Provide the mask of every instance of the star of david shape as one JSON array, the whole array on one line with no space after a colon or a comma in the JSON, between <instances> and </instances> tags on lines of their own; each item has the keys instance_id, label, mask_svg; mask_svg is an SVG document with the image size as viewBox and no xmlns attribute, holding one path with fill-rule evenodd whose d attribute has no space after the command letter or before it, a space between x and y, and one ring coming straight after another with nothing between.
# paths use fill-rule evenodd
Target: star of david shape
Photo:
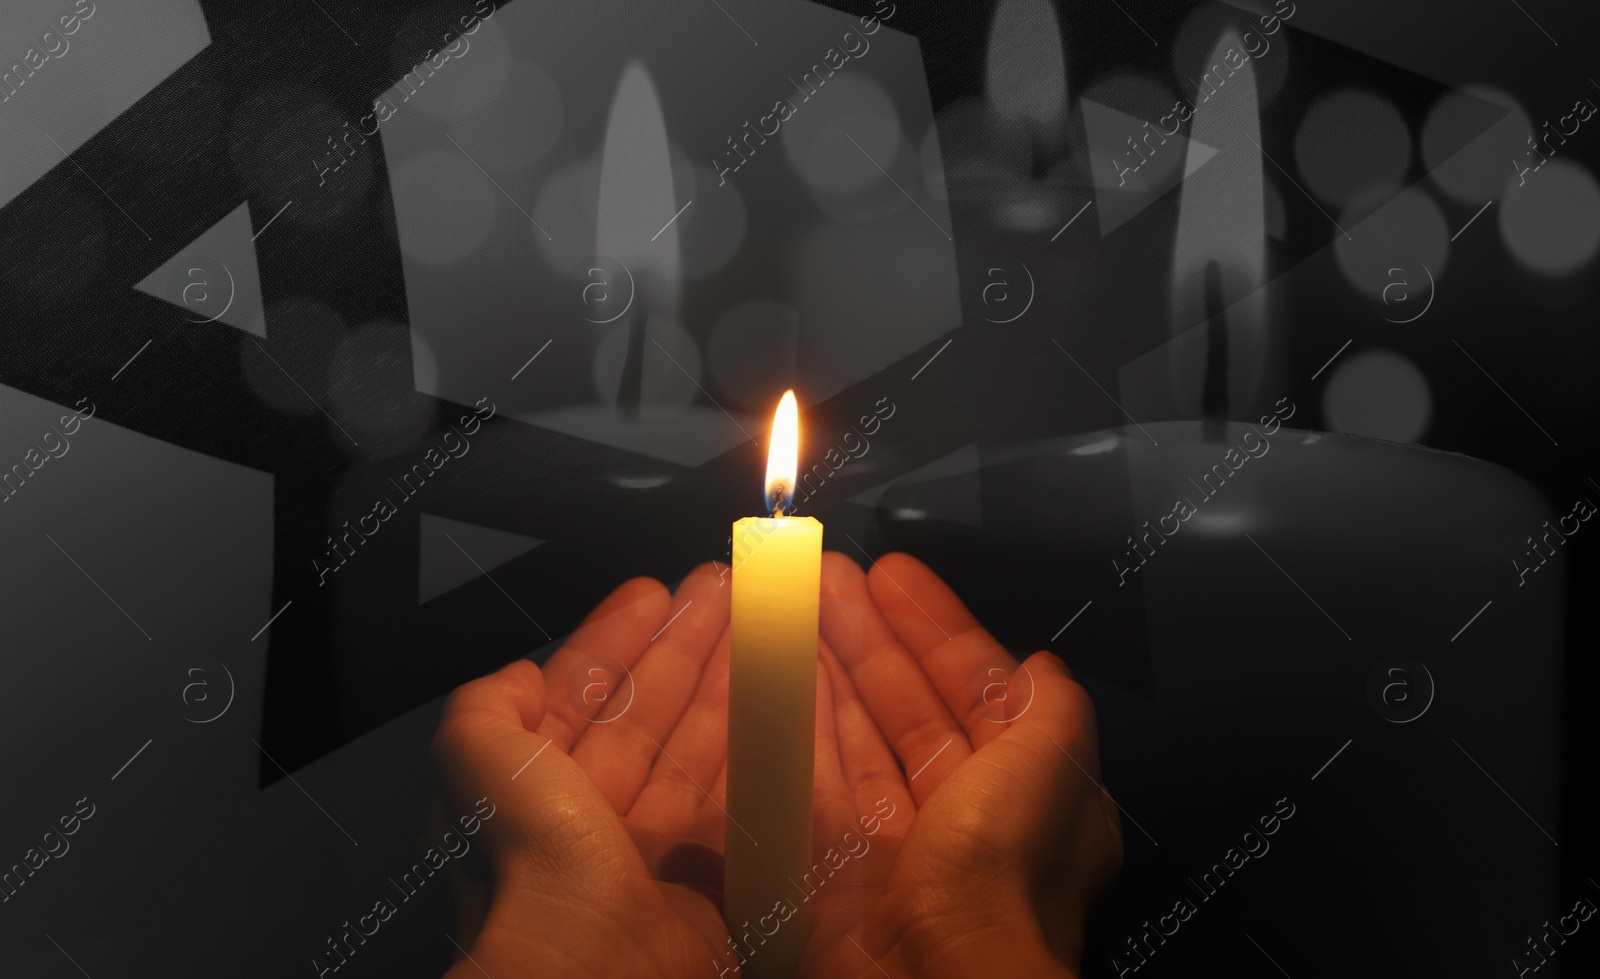
<instances>
[{"instance_id":1,"label":"star of david shape","mask_svg":"<svg viewBox=\"0 0 1600 979\"><path fill-rule=\"evenodd\" d=\"M346 323L406 322L405 293L381 137L369 141L370 185L364 190L334 180L320 187L306 161L320 155L325 132L307 122L303 98L310 91L333 92L345 114L361 112L400 75L388 55L415 33L413 64L429 52L429 37L401 27L425 6L450 21L472 12L473 2L296 5L269 14L209 0L202 5L214 42L0 211L0 304L15 313L0 336L0 382L66 405L89 392L104 420L200 453L272 474L275 480L273 609L291 608L271 625L261 744L292 771L397 715L568 632L598 598L623 578L642 573L673 581L698 561L717 558L732 519L751 510L765 449L750 442L647 492L619 487L617 478L664 472L659 461L500 417L486 422L470 453L429 483L427 512L550 542L422 605L416 603L419 509L411 507L387 524L379 547L324 587L309 570L340 517L364 514L348 485L381 479L322 415L287 415L260 401L240 369L245 332L191 322L186 311L136 291L134 286L245 201L258 228L286 202L326 221L281 221L257 247L264 303L300 296L328 303ZM805 412L812 431L841 432L878 398L889 396L908 419L870 472L844 470L814 514L841 527L870 525L870 510L848 498L973 442L1010 440L1118 425L1121 413L1049 354L1051 338L1063 337L1098 384L1114 392L1116 369L1167 340L1159 315L1129 298L1129 263L1161 266L1175 214L1170 194L1113 237L1056 246L1065 263L1041 278L1035 314L1001 330L981 316L982 259L1016 244L975 224L956 226L966 319L954 332ZM414 391L407 333L402 326L367 368L340 382L369 415L431 418L416 454L467 409ZM894 27L922 37L928 64L980 63L978 32L960 26L988 16L979 4L920 10L904 4ZM1321 78L1365 77L1420 114L1441 90L1437 84L1302 33L1295 43L1321 52ZM289 331L269 319L265 350L290 372L326 356L339 337ZM1115 40L1107 21L1097 48L1102 65L1160 63L1139 37ZM946 382L911 377L945 338L959 343L959 397ZM1314 233L1289 242L1273 263L1278 276L1329 240ZM1185 4L1149 13L1148 30L1173 30ZM109 380L131 353L153 338L144 367ZM935 87L936 105L960 93L947 77ZM111 205L112 200L137 207L138 227ZM1268 135L1268 151L1281 150L1287 136ZM263 759L263 785L280 777Z\"/></svg>"}]
</instances>

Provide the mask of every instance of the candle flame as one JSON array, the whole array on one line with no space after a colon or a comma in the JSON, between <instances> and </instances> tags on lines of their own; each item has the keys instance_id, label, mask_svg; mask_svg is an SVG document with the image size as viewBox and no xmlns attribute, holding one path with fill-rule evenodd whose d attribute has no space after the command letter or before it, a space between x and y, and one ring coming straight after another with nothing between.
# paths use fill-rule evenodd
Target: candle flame
<instances>
[{"instance_id":1,"label":"candle flame","mask_svg":"<svg viewBox=\"0 0 1600 979\"><path fill-rule=\"evenodd\" d=\"M1067 87L1064 59L1064 44L1054 4L1047 0L1000 0L992 16L985 63L986 79L985 90L991 104L1002 117L1025 120L1047 130L1060 126L1066 109Z\"/></svg>"},{"instance_id":2,"label":"candle flame","mask_svg":"<svg viewBox=\"0 0 1600 979\"><path fill-rule=\"evenodd\" d=\"M766 477L766 501L769 512L781 516L791 509L797 481L798 461L798 409L793 390L785 392L775 412Z\"/></svg>"},{"instance_id":3,"label":"candle flame","mask_svg":"<svg viewBox=\"0 0 1600 979\"><path fill-rule=\"evenodd\" d=\"M1197 71L1195 107L1179 208L1179 227L1174 246L1170 333L1187 337L1167 346L1174 394L1188 417L1226 417L1230 409L1248 414L1268 365L1266 332L1268 313L1264 165L1260 142L1260 113L1255 70L1249 58L1239 70L1231 70L1226 54L1245 48L1236 28L1223 29L1209 59ZM1216 160L1203 157L1205 147L1233 147Z\"/></svg>"}]
</instances>

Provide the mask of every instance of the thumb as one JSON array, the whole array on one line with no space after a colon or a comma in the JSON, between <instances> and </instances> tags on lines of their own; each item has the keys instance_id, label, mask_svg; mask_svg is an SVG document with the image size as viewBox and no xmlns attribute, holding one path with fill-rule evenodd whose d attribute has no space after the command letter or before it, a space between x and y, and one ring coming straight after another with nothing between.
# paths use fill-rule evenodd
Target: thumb
<instances>
[{"instance_id":1,"label":"thumb","mask_svg":"<svg viewBox=\"0 0 1600 979\"><path fill-rule=\"evenodd\" d=\"M546 737L534 732L545 715L546 694L540 669L528 660L518 660L497 672L463 685L449 697L433 740L433 756L450 808L463 812L475 809L482 817L483 841L498 884L519 883L534 888L559 888L566 893L597 880L593 868L604 863L610 880L618 873L646 873L642 861L613 809L582 769Z\"/></svg>"},{"instance_id":2,"label":"thumb","mask_svg":"<svg viewBox=\"0 0 1600 979\"><path fill-rule=\"evenodd\" d=\"M992 874L999 867L1011 880L1030 881L1057 848L1086 801L1093 802L1093 813L1100 813L1100 773L1094 708L1086 691L1073 680L1063 662L1045 651L1030 656L1020 667L1033 680L1034 696L1008 723L1007 729L977 751L932 795L924 811L930 818L960 820L973 847L969 849ZM982 814L981 820L971 818L974 807Z\"/></svg>"},{"instance_id":3,"label":"thumb","mask_svg":"<svg viewBox=\"0 0 1600 979\"><path fill-rule=\"evenodd\" d=\"M1034 697L1010 718L1006 730L978 749L941 783L918 812L891 874L890 891L914 896L919 919L1016 936L1036 934L1062 962L1074 963L1082 957L1081 924L1089 893L1120 857L1120 840L1109 835L1100 800L1098 751L1092 702L1059 659L1043 651L1027 659L1018 669L1033 680Z\"/></svg>"}]
</instances>

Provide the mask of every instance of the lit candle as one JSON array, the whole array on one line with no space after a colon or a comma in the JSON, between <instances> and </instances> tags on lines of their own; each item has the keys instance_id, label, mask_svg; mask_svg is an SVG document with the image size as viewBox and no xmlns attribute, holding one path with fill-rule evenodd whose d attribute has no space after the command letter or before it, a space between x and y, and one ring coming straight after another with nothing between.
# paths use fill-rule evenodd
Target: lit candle
<instances>
[{"instance_id":1,"label":"lit candle","mask_svg":"<svg viewBox=\"0 0 1600 979\"><path fill-rule=\"evenodd\" d=\"M635 454L617 458L611 478L620 486L643 489L659 486L683 467L698 467L745 440L746 418L735 409L736 422L718 406L693 403L704 363L697 341L680 320L684 275L680 231L695 220L692 210L676 221L672 217L688 205L673 174L673 155L661 95L645 62L635 58L625 67L616 88L599 153L594 252L599 261L575 267L570 296L582 299L591 339L575 345L567 369L592 378L598 401L569 387L536 410L519 412L521 420Z\"/></svg>"},{"instance_id":2,"label":"lit candle","mask_svg":"<svg viewBox=\"0 0 1600 979\"><path fill-rule=\"evenodd\" d=\"M985 63L985 94L990 110L1008 125L1024 129L1034 150L1026 164L1030 171L1042 162L1048 168L1051 158L1062 151L1066 126L1067 90L1064 45L1054 4L1046 0L1000 0L993 12Z\"/></svg>"},{"instance_id":3,"label":"lit candle","mask_svg":"<svg viewBox=\"0 0 1600 979\"><path fill-rule=\"evenodd\" d=\"M1421 839L1398 872L1385 862L1384 827L1367 827L1366 799L1323 792L1315 801L1325 825L1345 827L1340 869L1360 864L1389 885L1361 895L1376 917L1404 916L1406 907L1453 902L1462 889L1540 893L1554 890L1557 852L1536 818L1559 809L1557 772L1527 763L1558 751L1561 590L1524 587L1513 565L1550 512L1537 490L1512 473L1461 455L1353 436L1294 430L1316 410L1286 396L1308 385L1285 378L1270 345L1295 318L1275 317L1266 291L1264 176L1255 75L1248 61L1208 101L1198 92L1189 152L1205 144L1225 151L1184 180L1169 303L1173 343L1122 370L1120 400L1142 424L1019 445L991 445L906 476L883 492L877 514L886 549L911 551L933 566L1008 648L1055 647L1095 695L1105 772L1122 772L1117 798L1150 832L1124 821L1130 857L1118 889L1134 895L1165 886L1166 861L1137 859L1139 848L1168 855L1171 826L1198 842L1180 861L1212 861L1193 800L1244 798L1288 777L1330 780L1354 760L1387 721L1405 722L1362 697L1375 682L1383 705L1409 710L1408 733L1432 725L1432 738L1380 744L1388 771L1429 771L1442 743L1469 776L1517 770L1515 820L1533 813L1493 889L1467 874L1441 874L1459 840ZM1431 788L1407 799L1416 826L1457 820L1458 798ZM1453 919L1466 931L1492 931L1503 910L1483 901ZM1201 79L1243 42L1230 29L1194 76ZM1074 308L1103 309L1089 288L1074 295ZM1137 899L1105 918L1136 924ZM1420 658L1423 668L1394 666L1397 656ZM1087 345L1094 331L1082 329L1072 346ZM987 675L968 681L975 699ZM1451 746L1446 732L1473 731Z\"/></svg>"},{"instance_id":4,"label":"lit candle","mask_svg":"<svg viewBox=\"0 0 1600 979\"><path fill-rule=\"evenodd\" d=\"M596 245L597 254L620 263L632 279L636 296L615 328L627 330L626 355L617 392L616 408L623 418L636 422L641 416L648 321L654 317L665 323L677 315L680 287L680 247L676 221L661 227L661 213L678 207L670 148L660 97L644 62L635 59L626 68L615 94L602 151ZM650 332L660 333L660 325Z\"/></svg>"},{"instance_id":5,"label":"lit candle","mask_svg":"<svg viewBox=\"0 0 1600 979\"><path fill-rule=\"evenodd\" d=\"M1243 408L1244 417L1255 417L1262 382L1272 373L1266 353L1268 317L1265 202L1259 107L1253 61L1248 61L1228 79L1226 90L1214 89L1215 102L1199 96L1191 127L1173 259L1168 328L1171 336L1190 335L1167 348L1171 387L1181 408L1210 417L1226 415L1230 407ZM1228 65L1227 54L1245 47L1236 29L1223 30L1208 61L1197 71L1205 82L1213 82L1214 65ZM1219 159L1210 156L1212 146L1228 149ZM1267 391L1268 402L1286 392Z\"/></svg>"},{"instance_id":6,"label":"lit candle","mask_svg":"<svg viewBox=\"0 0 1600 979\"><path fill-rule=\"evenodd\" d=\"M798 420L793 391L784 394L775 414L766 483L767 508L773 516L740 519L733 527L726 849L724 910L745 979L792 976L809 932L805 906L794 891L811 865L813 754L822 525L815 518L785 516L792 504L797 472Z\"/></svg>"}]
</instances>

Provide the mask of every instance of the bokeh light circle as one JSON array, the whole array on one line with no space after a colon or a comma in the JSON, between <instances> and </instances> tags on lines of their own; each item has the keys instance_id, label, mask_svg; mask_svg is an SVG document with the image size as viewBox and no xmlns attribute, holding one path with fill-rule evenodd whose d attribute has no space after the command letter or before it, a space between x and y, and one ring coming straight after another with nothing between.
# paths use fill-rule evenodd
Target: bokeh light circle
<instances>
[{"instance_id":1,"label":"bokeh light circle","mask_svg":"<svg viewBox=\"0 0 1600 979\"><path fill-rule=\"evenodd\" d=\"M501 199L489 179L467 158L452 148L427 150L396 166L390 177L396 199L409 201L415 226L402 227L399 242L402 252L411 259L434 266L453 265L470 257L486 243Z\"/></svg>"},{"instance_id":2,"label":"bokeh light circle","mask_svg":"<svg viewBox=\"0 0 1600 979\"><path fill-rule=\"evenodd\" d=\"M559 229L562 233L548 237L530 226L528 230L538 248L538 252L555 271L565 275L575 264L593 254L596 241L600 168L598 158L574 161L558 169L543 182L532 212L537 225L546 229Z\"/></svg>"},{"instance_id":3,"label":"bokeh light circle","mask_svg":"<svg viewBox=\"0 0 1600 979\"><path fill-rule=\"evenodd\" d=\"M759 298L747 301L725 311L718 319L708 340L707 357L711 379L738 404L753 408L769 406L793 383L800 328L800 314L797 307L771 299Z\"/></svg>"},{"instance_id":4,"label":"bokeh light circle","mask_svg":"<svg viewBox=\"0 0 1600 979\"><path fill-rule=\"evenodd\" d=\"M779 137L790 165L816 194L832 196L854 194L870 188L883 179L883 171L893 172L902 142L902 130L898 110L881 85L866 75L838 74L814 98L814 104L800 103L788 121L783 122Z\"/></svg>"},{"instance_id":5,"label":"bokeh light circle","mask_svg":"<svg viewBox=\"0 0 1600 979\"><path fill-rule=\"evenodd\" d=\"M709 165L693 161L676 149L672 154L673 183L682 201L690 202L671 224L678 239L681 270L686 277L702 277L717 272L737 254L744 241L747 227L747 214L743 196L736 181L728 180L720 184L717 172Z\"/></svg>"},{"instance_id":6,"label":"bokeh light circle","mask_svg":"<svg viewBox=\"0 0 1600 979\"><path fill-rule=\"evenodd\" d=\"M1346 357L1336 366L1323 394L1323 417L1334 431L1400 442L1415 442L1426 432L1432 415L1432 393L1426 378L1408 358L1388 350L1369 350Z\"/></svg>"},{"instance_id":7,"label":"bokeh light circle","mask_svg":"<svg viewBox=\"0 0 1600 979\"><path fill-rule=\"evenodd\" d=\"M1475 85L1443 94L1431 109L1421 131L1420 142L1423 161L1429 170L1432 181L1447 195L1464 204L1480 205L1499 194L1511 169L1505 148L1512 147L1519 156L1532 129L1531 121L1516 99L1499 89ZM1453 154L1451 148L1459 143L1462 130L1473 125L1484 116L1484 101L1508 109L1505 117Z\"/></svg>"},{"instance_id":8,"label":"bokeh light circle","mask_svg":"<svg viewBox=\"0 0 1600 979\"><path fill-rule=\"evenodd\" d=\"M432 417L428 401L416 394L412 355L413 345L422 341L404 324L379 318L350 330L338 343L320 378L311 378L327 393L320 400L330 419L330 440L348 442L353 452L373 459L418 446ZM314 395L317 388L301 380Z\"/></svg>"},{"instance_id":9,"label":"bokeh light circle","mask_svg":"<svg viewBox=\"0 0 1600 979\"><path fill-rule=\"evenodd\" d=\"M1570 275L1588 265L1600 247L1600 189L1590 171L1571 160L1553 159L1534 173L1527 174L1525 183L1519 187L1515 176L1510 179L1499 208L1499 229L1506 247L1520 266L1537 274L1554 278Z\"/></svg>"},{"instance_id":10,"label":"bokeh light circle","mask_svg":"<svg viewBox=\"0 0 1600 979\"><path fill-rule=\"evenodd\" d=\"M1325 204L1343 208L1369 189L1398 189L1409 169L1412 154L1410 130L1392 102L1377 94L1360 88L1343 88L1323 97L1310 108L1302 120L1295 139L1295 162L1309 190Z\"/></svg>"},{"instance_id":11,"label":"bokeh light circle","mask_svg":"<svg viewBox=\"0 0 1600 979\"><path fill-rule=\"evenodd\" d=\"M508 81L493 99L480 105L473 89L457 89L450 125L455 140L471 150L474 159L487 170L496 173L528 166L540 160L556 146L563 132L565 120L565 103L555 82L542 67L531 61L513 58L508 71Z\"/></svg>"},{"instance_id":12,"label":"bokeh light circle","mask_svg":"<svg viewBox=\"0 0 1600 979\"><path fill-rule=\"evenodd\" d=\"M1349 283L1393 323L1422 312L1430 275L1435 283L1444 276L1451 249L1447 220L1431 195L1414 187L1406 189L1373 211L1368 198L1384 191L1370 191L1353 202L1339 221L1351 236L1337 235L1334 243L1338 264ZM1354 220L1370 209L1364 220Z\"/></svg>"}]
</instances>

